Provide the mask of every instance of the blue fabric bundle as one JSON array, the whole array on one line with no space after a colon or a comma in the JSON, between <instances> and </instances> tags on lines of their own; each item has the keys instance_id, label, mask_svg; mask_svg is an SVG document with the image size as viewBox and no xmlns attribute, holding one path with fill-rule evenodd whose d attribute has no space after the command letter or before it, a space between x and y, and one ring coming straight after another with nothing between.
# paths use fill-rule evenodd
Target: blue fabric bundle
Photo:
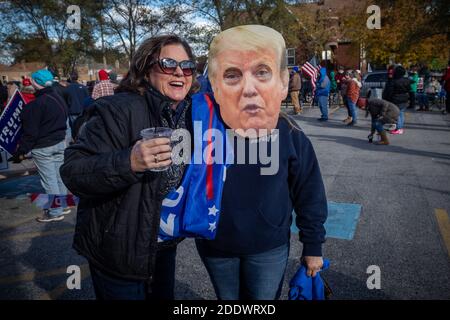
<instances>
[{"instance_id":1,"label":"blue fabric bundle","mask_svg":"<svg viewBox=\"0 0 450 320\"><path fill-rule=\"evenodd\" d=\"M320 270L315 277L307 277L307 270L306 266L302 265L291 280L290 283L289 300L325 300L325 289L323 281L320 276ZM329 261L325 259L321 271L325 270L329 268Z\"/></svg>"}]
</instances>

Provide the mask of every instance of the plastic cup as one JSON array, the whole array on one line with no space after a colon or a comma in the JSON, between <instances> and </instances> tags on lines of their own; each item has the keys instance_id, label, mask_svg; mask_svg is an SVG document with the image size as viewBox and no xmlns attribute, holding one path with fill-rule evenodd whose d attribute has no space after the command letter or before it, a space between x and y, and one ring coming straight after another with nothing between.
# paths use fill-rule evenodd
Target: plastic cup
<instances>
[{"instance_id":1,"label":"plastic cup","mask_svg":"<svg viewBox=\"0 0 450 320\"><path fill-rule=\"evenodd\" d=\"M163 127L154 127L150 128L142 129L140 133L143 140L149 140L159 138L166 138L170 139L173 131L171 128ZM158 172L167 170L170 166L169 164L168 166L150 169L147 170L150 171L154 171Z\"/></svg>"}]
</instances>

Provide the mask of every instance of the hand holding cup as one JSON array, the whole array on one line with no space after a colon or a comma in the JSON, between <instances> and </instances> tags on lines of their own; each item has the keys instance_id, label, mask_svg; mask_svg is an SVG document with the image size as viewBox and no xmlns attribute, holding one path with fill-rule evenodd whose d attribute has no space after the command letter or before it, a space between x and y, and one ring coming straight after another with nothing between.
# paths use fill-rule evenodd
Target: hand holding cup
<instances>
[{"instance_id":1,"label":"hand holding cup","mask_svg":"<svg viewBox=\"0 0 450 320\"><path fill-rule=\"evenodd\" d=\"M141 131L141 135L143 139L136 142L131 151L131 168L133 172L142 172L147 170L154 171L163 171L168 169L172 163L171 156L171 143L170 138L172 131L170 128L149 128Z\"/></svg>"}]
</instances>

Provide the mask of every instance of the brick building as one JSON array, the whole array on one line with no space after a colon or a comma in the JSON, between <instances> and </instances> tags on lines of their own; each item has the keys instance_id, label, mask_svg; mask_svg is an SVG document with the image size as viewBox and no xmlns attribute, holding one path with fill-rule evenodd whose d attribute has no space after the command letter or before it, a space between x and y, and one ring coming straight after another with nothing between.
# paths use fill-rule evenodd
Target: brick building
<instances>
[{"instance_id":1,"label":"brick building","mask_svg":"<svg viewBox=\"0 0 450 320\"><path fill-rule=\"evenodd\" d=\"M361 69L364 73L367 68L363 50L358 43L344 37L340 29L342 16L344 13L365 11L366 7L366 1L362 0L322 0L318 1L310 0L299 1L299 5L291 6L291 11L301 20L306 15L317 20L320 27L329 30L332 35L325 44L325 49L331 51L331 55L327 54L327 60L338 66L342 66L353 69ZM300 53L304 48L299 47L295 49ZM324 59L320 53L318 53L319 57ZM304 58L298 62L303 62Z\"/></svg>"}]
</instances>

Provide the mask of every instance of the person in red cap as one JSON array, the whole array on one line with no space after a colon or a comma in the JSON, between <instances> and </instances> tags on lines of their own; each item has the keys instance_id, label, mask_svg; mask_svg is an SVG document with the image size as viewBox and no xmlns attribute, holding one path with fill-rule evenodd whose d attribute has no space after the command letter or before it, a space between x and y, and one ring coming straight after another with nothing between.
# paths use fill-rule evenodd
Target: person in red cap
<instances>
[{"instance_id":1,"label":"person in red cap","mask_svg":"<svg viewBox=\"0 0 450 320\"><path fill-rule=\"evenodd\" d=\"M22 83L22 88L20 91L21 94L26 104L30 103L31 101L35 100L35 94L34 96L35 90L30 79L28 78L23 78Z\"/></svg>"},{"instance_id":2,"label":"person in red cap","mask_svg":"<svg viewBox=\"0 0 450 320\"><path fill-rule=\"evenodd\" d=\"M100 81L94 87L92 94L92 98L95 100L101 97L106 96L110 96L114 94L114 90L117 85L111 82L108 74L105 70L101 69L98 73L99 79Z\"/></svg>"}]
</instances>

